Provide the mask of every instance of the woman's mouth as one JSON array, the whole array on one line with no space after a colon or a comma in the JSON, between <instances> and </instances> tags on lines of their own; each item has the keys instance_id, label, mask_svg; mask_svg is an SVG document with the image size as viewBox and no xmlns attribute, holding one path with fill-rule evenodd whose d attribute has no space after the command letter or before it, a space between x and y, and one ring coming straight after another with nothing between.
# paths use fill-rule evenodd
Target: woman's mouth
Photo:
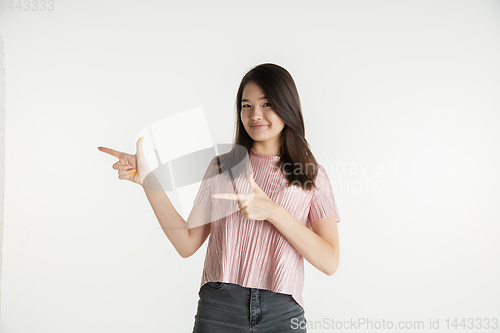
<instances>
[{"instance_id":1,"label":"woman's mouth","mask_svg":"<svg viewBox=\"0 0 500 333\"><path fill-rule=\"evenodd\" d=\"M262 129L267 127L269 125L258 125L256 126L250 126L254 129L257 130Z\"/></svg>"}]
</instances>

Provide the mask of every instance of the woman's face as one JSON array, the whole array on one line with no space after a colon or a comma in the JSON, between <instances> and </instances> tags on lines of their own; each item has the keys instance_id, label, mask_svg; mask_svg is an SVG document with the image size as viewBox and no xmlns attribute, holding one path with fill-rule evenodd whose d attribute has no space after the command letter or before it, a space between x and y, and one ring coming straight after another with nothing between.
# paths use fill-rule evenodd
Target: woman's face
<instances>
[{"instance_id":1,"label":"woman's face","mask_svg":"<svg viewBox=\"0 0 500 333\"><path fill-rule=\"evenodd\" d=\"M255 141L265 142L266 146L270 145L276 148L277 151L281 147L280 134L285 124L282 119L273 109L266 97L264 92L259 85L252 81L251 81L245 85L242 96L242 101L241 118L245 129L251 138ZM261 124L265 126L255 127L258 124Z\"/></svg>"}]
</instances>

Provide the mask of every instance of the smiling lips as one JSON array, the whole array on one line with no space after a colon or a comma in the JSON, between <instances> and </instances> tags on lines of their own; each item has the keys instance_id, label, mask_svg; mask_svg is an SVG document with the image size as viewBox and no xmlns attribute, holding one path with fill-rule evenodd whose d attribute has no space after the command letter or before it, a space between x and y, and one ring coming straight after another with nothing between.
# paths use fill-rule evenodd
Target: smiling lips
<instances>
[{"instance_id":1,"label":"smiling lips","mask_svg":"<svg viewBox=\"0 0 500 333\"><path fill-rule=\"evenodd\" d=\"M262 129L268 126L267 124L259 124L255 125L252 125L251 127L256 130L261 129Z\"/></svg>"}]
</instances>

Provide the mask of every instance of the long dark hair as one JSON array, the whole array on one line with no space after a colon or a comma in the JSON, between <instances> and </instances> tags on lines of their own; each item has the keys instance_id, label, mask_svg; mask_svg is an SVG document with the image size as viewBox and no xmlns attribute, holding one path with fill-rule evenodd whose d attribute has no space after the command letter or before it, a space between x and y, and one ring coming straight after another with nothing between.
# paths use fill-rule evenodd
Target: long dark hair
<instances>
[{"instance_id":1,"label":"long dark hair","mask_svg":"<svg viewBox=\"0 0 500 333\"><path fill-rule=\"evenodd\" d=\"M237 93L236 104L236 130L233 149L227 153L220 156L220 172L224 172L231 168L233 174L241 172L237 165L250 151L254 141L245 130L241 118L241 103L243 91L246 84L252 81L261 87L275 112L281 117L285 124L281 134L281 141L280 158L275 166L284 172L285 177L288 181L288 186L293 185L299 186L306 190L311 190L315 185L314 180L318 170L318 164L305 137L305 127L298 92L293 78L285 68L271 63L265 63L253 67L243 77Z\"/></svg>"}]
</instances>

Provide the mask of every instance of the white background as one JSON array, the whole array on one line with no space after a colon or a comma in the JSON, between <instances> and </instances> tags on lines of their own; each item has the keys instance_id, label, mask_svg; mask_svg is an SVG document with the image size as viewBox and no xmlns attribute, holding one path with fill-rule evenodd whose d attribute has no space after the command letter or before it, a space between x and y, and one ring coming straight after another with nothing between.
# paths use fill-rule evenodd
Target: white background
<instances>
[{"instance_id":1,"label":"white background","mask_svg":"<svg viewBox=\"0 0 500 333\"><path fill-rule=\"evenodd\" d=\"M306 282L303 294L308 322L321 322L309 332L334 331L323 324L325 320L354 321L361 317L374 322L423 321L423 332L430 332L429 319L440 319L440 331L446 332L446 319L479 318L500 318L500 292L498 192L499 179L500 1L444 1L145 1L54 1L52 10L25 10L1 8L0 27L4 41L6 76L6 155L5 208L0 329L1 333L192 332L206 244L188 260L180 257L161 230L143 190L136 184L118 179L118 172L110 167L118 160L97 150L98 145L135 154L134 136L148 125L173 113L203 105L214 142L233 142L236 92L243 74L254 65L270 61L286 68L292 75L299 90L306 127L306 136L318 161L329 173L340 216L340 267L333 276L327 276L306 262Z\"/></svg>"}]
</instances>

